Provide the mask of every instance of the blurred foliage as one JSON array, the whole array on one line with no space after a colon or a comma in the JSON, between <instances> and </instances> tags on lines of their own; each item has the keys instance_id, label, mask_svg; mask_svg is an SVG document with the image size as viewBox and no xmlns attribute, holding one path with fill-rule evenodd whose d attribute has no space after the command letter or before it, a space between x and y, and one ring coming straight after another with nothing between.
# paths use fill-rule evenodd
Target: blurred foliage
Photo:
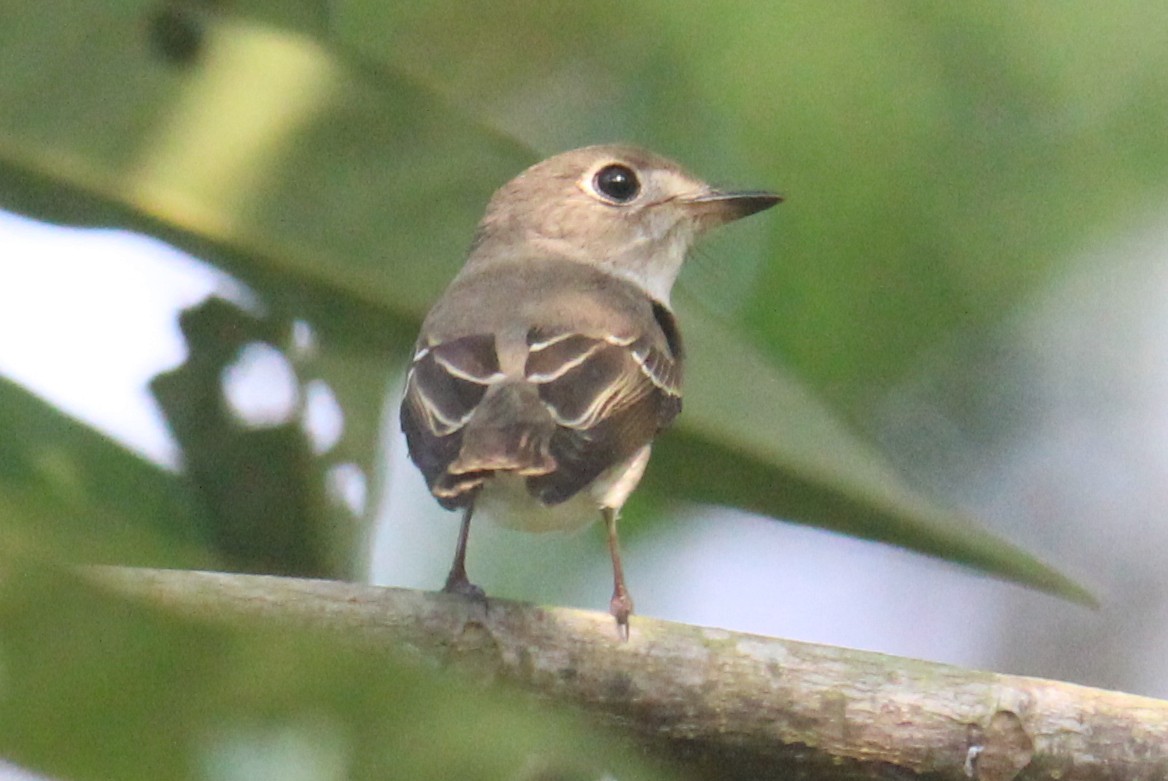
<instances>
[{"instance_id":1,"label":"blurred foliage","mask_svg":"<svg viewBox=\"0 0 1168 781\"><path fill-rule=\"evenodd\" d=\"M344 406L354 462L371 475L383 387L389 355L407 353L422 312L456 269L489 191L532 159L533 154L495 129L497 108L481 105L486 96L531 103L543 116L579 116L587 139L621 134L674 152L646 129L679 125L681 108L736 126L738 112L756 113L758 105L730 102L719 108L691 93L697 82L676 77L689 55L666 37L642 51L619 31L656 29L626 14L652 14L651 6L567 11L566 18L541 7L501 9L471 33L471 15L444 4L385 9L357 4L339 7L333 16L305 13L306 4L253 3L228 12L217 4L143 4L109 7L41 9L2 31L5 56L23 66L0 84L0 100L30 109L0 126L0 200L25 212L71 222L124 225L155 233L243 278L276 319L303 319L320 333L322 362L343 351L364 369L327 379ZM664 461L672 448L701 463L717 462L728 447L747 460L748 470L689 469L685 480L651 477L667 497L724 503L908 546L1082 599L1082 592L1053 572L916 493L791 374L766 355L785 341L751 317L752 298L776 303L807 291L767 283L768 269L794 267L780 238L751 257L724 242L725 256L754 269L723 292L714 273L680 315L690 348L687 408L678 429L657 446ZM736 173L748 162L758 180L781 183L782 155L763 154L766 138L739 138L691 127L694 167ZM557 81L565 69L582 74L586 86L612 93L608 113L630 121L629 127L601 128L553 99L572 92ZM467 98L434 81L448 75L463 86L475 86L462 69L485 70L483 46L498 54L498 87ZM706 300L732 304L729 322L704 310ZM751 384L728 389L723 378L748 372ZM424 35L434 50L424 54L412 35ZM317 523L330 530L344 527L326 514ZM189 462L207 463L218 456L187 453ZM832 286L853 288L864 280L840 278ZM836 334L824 331L821 343L837 348ZM425 67L435 55L450 73ZM313 492L305 492L303 513L312 513ZM747 339L725 338L736 327ZM359 376L363 392L348 392ZM856 388L873 378L856 375Z\"/></svg>"},{"instance_id":2,"label":"blurred foliage","mask_svg":"<svg viewBox=\"0 0 1168 781\"><path fill-rule=\"evenodd\" d=\"M679 317L691 351L686 407L679 428L661 440L641 494L646 507L684 499L732 505L905 546L1079 598L1075 585L914 490L853 430L924 351L1000 320L1056 272L1074 251L1142 217L1143 204L1163 199L1168 175L1168 34L1152 2L946 5L839 2L504 2L482 9L452 0L323 3L318 0L163 1L47 4L0 0L0 206L68 224L128 227L156 235L241 278L274 324L309 323L317 343L294 362L299 382L325 381L345 412L345 430L328 463L353 463L374 484L384 397L426 307L457 268L490 191L540 156L581 144L623 139L669 154L707 178L782 191L786 205L707 244L683 275ZM212 560L197 548L232 516L207 499L208 477L195 485L137 460L6 383L0 383L0 498L6 542L75 559L204 566ZM308 533L332 535L331 551L359 548L362 531L337 515L316 481L283 504L255 501L266 523L303 512ZM188 464L218 464L229 476L245 474L223 448L239 441L227 420L188 419L159 379ZM78 616L70 587L46 587L41 617L10 577L5 610L32 626L67 626ZM223 647L243 670L270 651L261 641L211 640L198 665L213 664ZM128 642L141 669L177 670L166 649L185 629L161 632L156 657L145 639ZM20 759L54 731L18 733L14 716L5 722L3 750ZM74 658L59 658L61 668L100 672L113 657L93 657L81 623ZM291 459L289 474L320 482L328 470ZM214 391L222 361L182 386ZM352 575L352 564L327 563L284 569ZM93 691L93 715L112 720L116 702ZM161 673L130 689L149 701L167 677ZM263 696L274 713L296 695L274 689ZM34 649L4 647L6 672ZM301 649L284 657L291 670L317 652ZM95 778L80 766L61 764L63 773Z\"/></svg>"},{"instance_id":3,"label":"blurred foliage","mask_svg":"<svg viewBox=\"0 0 1168 781\"><path fill-rule=\"evenodd\" d=\"M69 418L13 383L0 379L0 549L76 561L182 567L207 567L215 561L206 548L207 518L172 475L126 451L97 432Z\"/></svg>"},{"instance_id":4,"label":"blurred foliage","mask_svg":"<svg viewBox=\"0 0 1168 781\"><path fill-rule=\"evenodd\" d=\"M275 349L287 348L287 328L250 315L220 298L212 298L181 313L179 322L189 350L183 365L155 377L150 386L186 459L183 467L211 522L208 531L210 546L232 570L317 577L348 571L347 563L357 558L353 550L329 551L330 544L353 538L351 534L325 534L323 486L322 461L314 456L307 433L297 418L261 427L240 427L224 394L224 376L248 344L263 344Z\"/></svg>"}]
</instances>

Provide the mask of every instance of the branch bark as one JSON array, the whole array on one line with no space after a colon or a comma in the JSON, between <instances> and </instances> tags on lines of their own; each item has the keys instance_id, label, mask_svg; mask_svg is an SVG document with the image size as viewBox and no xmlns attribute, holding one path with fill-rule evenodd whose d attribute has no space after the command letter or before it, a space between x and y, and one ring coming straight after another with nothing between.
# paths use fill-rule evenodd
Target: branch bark
<instances>
[{"instance_id":1,"label":"branch bark","mask_svg":"<svg viewBox=\"0 0 1168 781\"><path fill-rule=\"evenodd\" d=\"M183 613L226 622L278 622L333 633L378 647L395 646L426 660L438 659L486 678L514 681L548 699L583 706L607 723L617 725L655 753L681 760L708 778L875 778L928 776L935 779L1005 781L1016 778L1080 781L1168 778L1168 702L1060 682L975 671L927 662L634 617L630 642L618 642L610 615L492 600L485 605L450 595L323 581L199 572L97 567L92 575L115 590Z\"/></svg>"}]
</instances>

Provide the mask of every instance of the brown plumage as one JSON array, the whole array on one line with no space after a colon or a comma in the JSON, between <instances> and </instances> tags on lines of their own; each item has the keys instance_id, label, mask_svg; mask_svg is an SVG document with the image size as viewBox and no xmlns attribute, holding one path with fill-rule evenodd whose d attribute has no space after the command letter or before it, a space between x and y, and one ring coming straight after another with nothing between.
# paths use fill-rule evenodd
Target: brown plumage
<instances>
[{"instance_id":1,"label":"brown plumage","mask_svg":"<svg viewBox=\"0 0 1168 781\"><path fill-rule=\"evenodd\" d=\"M464 508L464 519L447 589L481 595L466 577L464 558L470 518L475 508L498 505L497 521L526 528L570 528L599 512L607 523L614 566L613 612L624 637L632 605L622 576L616 539L616 515L643 472L653 438L681 412L682 340L668 302L670 289L692 240L707 228L771 206L779 199L766 192L726 193L712 189L663 158L630 147L610 146L575 150L537 164L500 189L490 201L465 266L425 319L408 378L400 417L411 455L437 500L447 509Z\"/></svg>"},{"instance_id":2,"label":"brown plumage","mask_svg":"<svg viewBox=\"0 0 1168 781\"><path fill-rule=\"evenodd\" d=\"M434 495L448 509L468 506L485 481L499 470L525 475L529 492L545 504L556 504L572 497L610 466L633 455L680 412L681 348L671 314L631 284L579 263L547 260L537 265L507 264L459 280L434 316L441 319L446 308L469 306L464 296L497 313L493 323L458 322L456 330L430 332L430 341L420 342L407 387L402 419L410 448ZM516 368L509 377L500 370L500 348ZM526 325L526 334L498 345L495 335L521 332ZM533 291L516 300L513 290L525 286ZM460 333L485 328L488 333Z\"/></svg>"}]
</instances>

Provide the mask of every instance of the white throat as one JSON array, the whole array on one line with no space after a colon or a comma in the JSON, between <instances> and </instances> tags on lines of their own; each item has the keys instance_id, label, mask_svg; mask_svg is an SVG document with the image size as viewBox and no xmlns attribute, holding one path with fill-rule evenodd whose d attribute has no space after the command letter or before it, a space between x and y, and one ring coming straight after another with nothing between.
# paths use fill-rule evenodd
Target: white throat
<instances>
[{"instance_id":1,"label":"white throat","mask_svg":"<svg viewBox=\"0 0 1168 781\"><path fill-rule=\"evenodd\" d=\"M693 240L692 234L688 231L675 228L660 236L647 236L635 246L629 248L622 254L603 264L606 270L632 283L644 291L653 299L666 305L670 304L671 292Z\"/></svg>"},{"instance_id":2,"label":"white throat","mask_svg":"<svg viewBox=\"0 0 1168 781\"><path fill-rule=\"evenodd\" d=\"M529 240L532 245L543 249L551 255L593 266L633 284L653 299L669 306L672 288L678 276L691 242L691 237L675 231L663 239L652 240L648 238L612 258L597 258L589 251L563 239L538 236L532 236Z\"/></svg>"}]
</instances>

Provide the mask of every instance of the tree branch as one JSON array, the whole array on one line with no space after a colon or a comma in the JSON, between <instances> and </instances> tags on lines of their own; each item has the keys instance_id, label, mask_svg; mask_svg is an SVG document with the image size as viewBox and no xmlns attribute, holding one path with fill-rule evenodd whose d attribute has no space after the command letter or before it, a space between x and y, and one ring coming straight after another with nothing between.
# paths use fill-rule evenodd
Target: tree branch
<instances>
[{"instance_id":1,"label":"tree branch","mask_svg":"<svg viewBox=\"0 0 1168 781\"><path fill-rule=\"evenodd\" d=\"M735 633L634 617L631 641L619 643L609 615L491 600L486 606L456 596L335 582L183 571L101 568L90 570L99 581L123 593L191 615L233 623L280 622L345 636L355 642L400 647L421 658L444 662L482 676L511 680L549 699L580 705L630 733L653 752L682 760L709 778L816 777L833 778L914 777L1007 781L1014 778L1079 781L1168 778L1168 702L1053 681L989 673L870 653Z\"/></svg>"}]
</instances>

